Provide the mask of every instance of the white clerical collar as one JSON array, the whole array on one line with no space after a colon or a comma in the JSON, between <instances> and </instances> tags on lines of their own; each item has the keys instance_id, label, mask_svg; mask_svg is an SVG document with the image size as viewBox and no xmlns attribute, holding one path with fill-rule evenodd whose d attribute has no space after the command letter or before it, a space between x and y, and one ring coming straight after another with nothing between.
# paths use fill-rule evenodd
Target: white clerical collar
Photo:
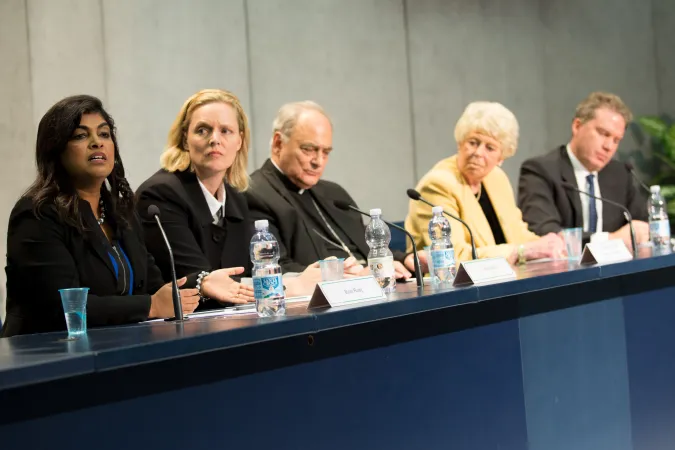
<instances>
[{"instance_id":1,"label":"white clerical collar","mask_svg":"<svg viewBox=\"0 0 675 450\"><path fill-rule=\"evenodd\" d=\"M274 161L271 157L270 160L274 166L282 175L286 176L286 175L279 167ZM298 194L302 195L304 193L305 189L300 189L298 192Z\"/></svg>"},{"instance_id":2,"label":"white clerical collar","mask_svg":"<svg viewBox=\"0 0 675 450\"><path fill-rule=\"evenodd\" d=\"M198 181L207 202L211 215L214 216L222 207L223 217L225 212L226 192L224 188L224 184L221 184L219 188L222 193L222 201L217 200L217 198L211 194L198 177Z\"/></svg>"},{"instance_id":3,"label":"white clerical collar","mask_svg":"<svg viewBox=\"0 0 675 450\"><path fill-rule=\"evenodd\" d=\"M597 178L598 172L593 170L592 172L585 168L585 166L580 162L576 156L572 151L569 142L566 147L567 152L574 170L575 174L583 174L585 178L585 176L589 174L594 174Z\"/></svg>"}]
</instances>

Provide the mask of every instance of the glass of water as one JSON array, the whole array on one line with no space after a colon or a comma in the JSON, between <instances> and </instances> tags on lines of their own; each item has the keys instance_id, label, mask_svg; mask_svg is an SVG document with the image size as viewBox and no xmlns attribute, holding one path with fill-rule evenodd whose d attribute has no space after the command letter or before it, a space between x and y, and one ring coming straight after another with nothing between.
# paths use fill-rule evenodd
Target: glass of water
<instances>
[{"instance_id":1,"label":"glass of water","mask_svg":"<svg viewBox=\"0 0 675 450\"><path fill-rule=\"evenodd\" d=\"M67 289L60 289L59 292L61 296L68 332L68 338L74 338L85 335L87 331L86 308L88 294L89 288L71 288Z\"/></svg>"},{"instance_id":2,"label":"glass of water","mask_svg":"<svg viewBox=\"0 0 675 450\"><path fill-rule=\"evenodd\" d=\"M431 246L425 246L424 249L425 254L426 254L428 270L429 274L429 278L432 286L437 286L440 280L435 275L432 257L431 256Z\"/></svg>"},{"instance_id":3,"label":"glass of water","mask_svg":"<svg viewBox=\"0 0 675 450\"><path fill-rule=\"evenodd\" d=\"M564 240L565 245L567 254L569 260L576 260L580 259L582 251L582 228L579 227L575 228L570 228L562 230L562 236Z\"/></svg>"},{"instance_id":4,"label":"glass of water","mask_svg":"<svg viewBox=\"0 0 675 450\"><path fill-rule=\"evenodd\" d=\"M339 280L343 278L344 266L344 258L333 258L319 261L320 264L321 276L322 281L328 281Z\"/></svg>"}]
</instances>

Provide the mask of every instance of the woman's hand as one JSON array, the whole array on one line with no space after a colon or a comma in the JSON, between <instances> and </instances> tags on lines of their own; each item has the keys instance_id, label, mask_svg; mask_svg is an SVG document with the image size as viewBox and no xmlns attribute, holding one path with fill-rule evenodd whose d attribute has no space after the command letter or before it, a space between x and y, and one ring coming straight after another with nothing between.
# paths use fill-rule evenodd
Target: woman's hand
<instances>
[{"instance_id":1,"label":"woman's hand","mask_svg":"<svg viewBox=\"0 0 675 450\"><path fill-rule=\"evenodd\" d=\"M172 288L172 283L167 283L160 288L155 294L151 296L151 304L148 319L161 318L173 318L175 314L174 315ZM184 314L192 313L197 307L199 303L199 297L197 289L180 289L179 294L181 298L182 308ZM176 281L179 288L186 283L187 278L184 277Z\"/></svg>"},{"instance_id":2,"label":"woman's hand","mask_svg":"<svg viewBox=\"0 0 675 450\"><path fill-rule=\"evenodd\" d=\"M548 233L548 234L539 238L538 240L529 242L524 244L524 249L523 253L526 260L532 260L546 258L551 258L555 259L565 257L566 255L566 251L564 241L561 236L555 233ZM512 253L508 259L509 263L514 264L518 263L518 247Z\"/></svg>"},{"instance_id":3,"label":"woman's hand","mask_svg":"<svg viewBox=\"0 0 675 450\"><path fill-rule=\"evenodd\" d=\"M241 304L255 301L253 287L234 281L230 276L238 275L244 272L244 267L234 267L215 270L210 273L202 280L201 287L202 295L209 298L214 299L222 303L232 303Z\"/></svg>"},{"instance_id":4,"label":"woman's hand","mask_svg":"<svg viewBox=\"0 0 675 450\"><path fill-rule=\"evenodd\" d=\"M558 234L553 233L549 233L546 235L541 237L537 240L525 244L525 248L524 255L527 260L531 260L545 258L560 258L566 256L566 251L564 241Z\"/></svg>"}]
</instances>

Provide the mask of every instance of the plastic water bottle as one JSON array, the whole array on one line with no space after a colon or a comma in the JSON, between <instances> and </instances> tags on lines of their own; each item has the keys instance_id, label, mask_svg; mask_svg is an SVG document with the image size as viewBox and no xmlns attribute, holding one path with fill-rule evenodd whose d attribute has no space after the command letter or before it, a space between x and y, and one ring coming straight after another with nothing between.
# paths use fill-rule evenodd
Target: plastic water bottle
<instances>
[{"instance_id":1,"label":"plastic water bottle","mask_svg":"<svg viewBox=\"0 0 675 450\"><path fill-rule=\"evenodd\" d=\"M451 285L454 280L456 273L454 249L451 240L451 229L449 221L443 214L443 210L442 206L434 206L432 210L433 215L429 223L428 230L431 242L430 251L433 266L432 283L444 286Z\"/></svg>"},{"instance_id":2,"label":"plastic water bottle","mask_svg":"<svg viewBox=\"0 0 675 450\"><path fill-rule=\"evenodd\" d=\"M268 220L259 220L255 222L256 232L250 242L250 254L253 265L252 275L257 314L262 317L285 315L286 310L285 297L281 268L278 262L280 255L278 243L274 236L268 230Z\"/></svg>"},{"instance_id":3,"label":"plastic water bottle","mask_svg":"<svg viewBox=\"0 0 675 450\"><path fill-rule=\"evenodd\" d=\"M370 209L371 221L367 226L365 233L365 239L370 248L368 256L368 264L371 272L380 285L385 294L390 293L395 291L396 285L395 272L393 262L393 255L389 248L389 244L391 237L390 231L388 227L381 219L381 209Z\"/></svg>"},{"instance_id":4,"label":"plastic water bottle","mask_svg":"<svg viewBox=\"0 0 675 450\"><path fill-rule=\"evenodd\" d=\"M650 186L651 196L648 205L650 239L654 250L669 249L670 245L670 226L666 208L666 204L660 192L660 185Z\"/></svg>"}]
</instances>

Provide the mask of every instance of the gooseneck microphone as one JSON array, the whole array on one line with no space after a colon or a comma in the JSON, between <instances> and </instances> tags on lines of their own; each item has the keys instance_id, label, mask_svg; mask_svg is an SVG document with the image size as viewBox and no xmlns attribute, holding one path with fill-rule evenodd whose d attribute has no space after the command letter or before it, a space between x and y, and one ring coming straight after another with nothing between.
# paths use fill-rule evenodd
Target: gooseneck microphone
<instances>
[{"instance_id":1,"label":"gooseneck microphone","mask_svg":"<svg viewBox=\"0 0 675 450\"><path fill-rule=\"evenodd\" d=\"M651 191L649 187L641 180L635 172L634 166L629 162L625 162L625 166L628 171L632 176L645 191L651 196Z\"/></svg>"},{"instance_id":2,"label":"gooseneck microphone","mask_svg":"<svg viewBox=\"0 0 675 450\"><path fill-rule=\"evenodd\" d=\"M174 320L182 321L183 319L182 305L179 294L173 254L171 246L160 221L160 209L155 205L153 204L148 207L147 213L149 217L154 217L163 237L169 255L172 280L172 292L174 312Z\"/></svg>"},{"instance_id":3,"label":"gooseneck microphone","mask_svg":"<svg viewBox=\"0 0 675 450\"><path fill-rule=\"evenodd\" d=\"M382 219L382 221L391 227L401 231L406 234L411 241L413 250L414 265L417 287L423 287L423 279L418 255L412 235L402 227ZM370 214L360 210L347 202L337 200L333 203L338 209L346 211L351 210L355 211L365 216L370 217Z\"/></svg>"},{"instance_id":4,"label":"gooseneck microphone","mask_svg":"<svg viewBox=\"0 0 675 450\"><path fill-rule=\"evenodd\" d=\"M474 260L478 259L475 244L474 237L471 229L466 222L459 218L451 214L444 210L443 214L463 224L468 231L470 236L471 249L472 253L472 259ZM409 189L406 191L409 198L416 201L420 201L428 205L433 208L435 205L424 199L418 191L414 189Z\"/></svg>"},{"instance_id":5,"label":"gooseneck microphone","mask_svg":"<svg viewBox=\"0 0 675 450\"><path fill-rule=\"evenodd\" d=\"M587 196L594 199L599 200L606 204L612 205L619 208L624 212L624 216L628 223L630 232L631 240L631 245L634 257L638 256L634 227L632 223L632 216L627 208L623 205L619 203L600 197L592 195L588 193L577 188L577 187L565 182L561 182L562 186L565 188Z\"/></svg>"}]
</instances>

